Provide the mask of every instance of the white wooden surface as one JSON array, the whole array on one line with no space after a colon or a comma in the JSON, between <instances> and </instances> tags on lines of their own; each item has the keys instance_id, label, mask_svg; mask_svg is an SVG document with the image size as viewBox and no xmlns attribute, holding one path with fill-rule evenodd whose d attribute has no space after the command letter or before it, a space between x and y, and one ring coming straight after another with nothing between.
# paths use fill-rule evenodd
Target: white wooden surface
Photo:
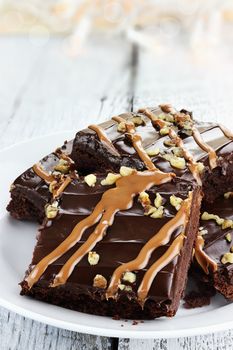
<instances>
[{"instance_id":1,"label":"white wooden surface","mask_svg":"<svg viewBox=\"0 0 233 350\"><path fill-rule=\"evenodd\" d=\"M43 45L40 40L31 42L28 38L0 38L0 148L37 136L67 129L75 129L86 126L89 122L104 120L110 115L149 104L153 105L163 102L171 102L178 107L185 107L193 110L198 117L206 119L218 119L220 114L225 116L228 124L232 124L233 96L233 65L227 52L213 55L210 62L195 60L178 50L172 54L163 57L145 52L119 40L93 39L78 58L72 59L64 54L62 41L58 39L51 39ZM142 350L146 349L177 350L185 349L198 350L216 349L221 350L233 350L233 331L189 338L153 340L137 340L121 339L117 342L107 338L80 334L51 327L22 317L0 307L0 350L81 349L97 349ZM220 57L224 60L224 64L220 64Z\"/></svg>"}]
</instances>

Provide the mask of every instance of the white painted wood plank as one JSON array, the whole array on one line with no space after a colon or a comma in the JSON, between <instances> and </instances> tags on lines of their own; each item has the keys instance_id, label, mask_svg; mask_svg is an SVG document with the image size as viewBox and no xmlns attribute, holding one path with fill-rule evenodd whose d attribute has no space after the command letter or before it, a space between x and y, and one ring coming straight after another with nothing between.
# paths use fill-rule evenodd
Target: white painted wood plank
<instances>
[{"instance_id":1,"label":"white painted wood plank","mask_svg":"<svg viewBox=\"0 0 233 350\"><path fill-rule=\"evenodd\" d=\"M63 53L61 40L50 40L46 45L35 60L29 64L32 68L25 73L24 82L20 73L14 70L15 79L23 81L19 85L17 94L12 96L7 102L10 106L4 106L5 113L1 119L2 136L0 145L2 146L25 139L62 130L83 128L91 122L106 119L109 113L114 113L125 110L128 105L129 75L130 48L119 42L106 41L91 42L83 54L73 59ZM30 51L31 41L15 40L15 47L18 47L18 54L22 61L21 52L23 47ZM7 57L9 53L6 51L2 54L6 57L2 61L3 71L8 69ZM1 81L0 96L8 80L5 72L5 80ZM17 68L20 72L21 65Z\"/></svg>"},{"instance_id":2,"label":"white painted wood plank","mask_svg":"<svg viewBox=\"0 0 233 350\"><path fill-rule=\"evenodd\" d=\"M155 105L168 102L173 104L176 108L186 108L194 111L194 115L199 119L206 120L214 120L218 121L220 116L225 118L227 125L233 127L233 119L229 117L229 113L233 108L233 61L228 59L228 54L227 49L223 54L225 57L225 65L217 59L210 61L196 61L181 52L175 52L166 58L150 54L142 50L139 55L139 63L137 67L137 74L134 89L134 110L142 106ZM229 350L233 349L233 330L228 330L230 331L202 336L182 338L178 339L144 340L137 340L121 339L119 345L119 350L149 350L153 349L164 350L182 350L186 349L197 350Z\"/></svg>"},{"instance_id":3,"label":"white painted wood plank","mask_svg":"<svg viewBox=\"0 0 233 350\"><path fill-rule=\"evenodd\" d=\"M82 350L97 349L110 350L111 348L111 340L105 337L99 337L92 335L86 335L79 333L63 330L53 327L28 319L27 319L1 308L0 325L0 350L7 350L9 349L14 350L48 350L67 350L65 349L74 350L78 349Z\"/></svg>"},{"instance_id":4,"label":"white painted wood plank","mask_svg":"<svg viewBox=\"0 0 233 350\"><path fill-rule=\"evenodd\" d=\"M104 43L94 40L82 55L74 60L64 55L60 40L50 40L46 47L34 49L27 38L17 38L0 41L1 54L0 59L0 100L1 107L0 124L1 130L0 147L7 146L25 139L66 129L78 130L90 123L98 122L109 117L109 115L119 113L127 110L131 96L130 89L130 81L131 77L130 70L131 48L117 41ZM110 349L111 343L110 339L61 330L35 322L0 308L0 350L24 350L57 349L61 350L70 349Z\"/></svg>"}]
</instances>

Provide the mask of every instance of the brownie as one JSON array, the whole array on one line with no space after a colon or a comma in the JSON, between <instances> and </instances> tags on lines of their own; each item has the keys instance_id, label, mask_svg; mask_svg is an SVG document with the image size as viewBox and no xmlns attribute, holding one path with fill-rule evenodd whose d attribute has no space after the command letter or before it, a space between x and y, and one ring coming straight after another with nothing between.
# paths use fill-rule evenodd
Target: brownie
<instances>
[{"instance_id":1,"label":"brownie","mask_svg":"<svg viewBox=\"0 0 233 350\"><path fill-rule=\"evenodd\" d=\"M38 164L21 175L14 183L11 191L12 201L7 208L15 218L35 218L42 223L32 261L23 281L21 294L75 310L100 315L127 318L148 319L175 314L184 291L193 249L195 245L195 257L192 265L193 275L200 273L199 263L205 271L197 281L221 291L227 298L231 298L232 282L227 274L228 285L220 288L216 281L221 284L226 275L225 264L208 252L208 242L201 233L197 234L199 222L200 204L203 197L203 207L214 206L221 196L232 188L232 134L221 125L196 122L187 110L177 111L169 105L162 105L157 108L148 108L114 117L110 121L97 125L92 125L76 134L75 139L61 150L46 157ZM202 296L196 292L186 298L186 303L200 306L203 301L207 304L209 295ZM61 160L68 162L68 169L58 169ZM208 239L215 241L215 232L210 229Z\"/></svg>"},{"instance_id":2,"label":"brownie","mask_svg":"<svg viewBox=\"0 0 233 350\"><path fill-rule=\"evenodd\" d=\"M44 208L48 204L52 197L52 194L49 190L49 183L44 180L44 179L37 175L32 166L18 177L14 182L11 187L11 200L7 207L7 209L14 218L22 220L35 220L42 224L45 214ZM65 142L63 146L59 149L45 157L39 162L42 168L47 172L54 172L54 168L59 164L60 156L61 151L65 155L69 156L71 152L72 146L72 141L68 142Z\"/></svg>"},{"instance_id":3,"label":"brownie","mask_svg":"<svg viewBox=\"0 0 233 350\"><path fill-rule=\"evenodd\" d=\"M78 249L83 248L91 234L97 229L96 225L84 231L82 238L73 246L64 251L62 255L48 266L37 281L30 273L41 260L60 245L71 233L74 227L90 216L94 209L101 201L102 194L108 194L113 186L105 186L101 185L102 176L98 175L95 187L89 187L82 179L73 181L64 191L59 199L59 210L57 216L52 220L46 219L40 229L31 264L23 282L21 294L28 295L40 300L79 311L100 315L135 319L151 319L162 316L173 316L176 312L184 289L198 223L196 219L199 214L200 194L200 189L195 183L178 178L167 179L165 184L151 186L147 193L152 204L159 193L162 197L163 213L161 217L155 218L145 214L146 208L136 195L131 207L127 210L119 210L108 228L107 234L92 247L92 251L96 252L99 256L99 262L95 265L90 265L88 253L79 261L67 281L63 282L56 286L50 286L56 281L55 277L68 260ZM155 242L147 250L148 254L152 248L148 263L140 268L140 264L126 279L128 268L123 269L115 291L109 292L109 285L117 268L136 258L149 242L159 235L159 230L165 230L160 244L154 250ZM146 295L139 297L139 286L146 277L146 274L155 262L159 262L169 250L174 245L176 240L185 236L181 245L175 256L160 266ZM186 201L181 205L185 206L177 212L177 208L171 205L170 198L172 194ZM132 174L119 180L132 184L140 176ZM107 286L92 285L96 276L103 276ZM138 174L142 176L148 175L156 177L154 171L145 171ZM169 234L165 225L172 225L172 221L176 220L177 224L171 227ZM112 204L118 197L113 192L111 196ZM169 239L163 241L167 234ZM117 182L118 189L121 182ZM191 201L187 208L187 201Z\"/></svg>"},{"instance_id":4,"label":"brownie","mask_svg":"<svg viewBox=\"0 0 233 350\"><path fill-rule=\"evenodd\" d=\"M210 260L202 260L197 254L192 269L192 273L195 277L198 283L210 284L228 299L233 301L233 249L231 249L232 245L233 231L233 198L230 193L217 199L212 203L202 202L200 225L199 231L201 248Z\"/></svg>"}]
</instances>

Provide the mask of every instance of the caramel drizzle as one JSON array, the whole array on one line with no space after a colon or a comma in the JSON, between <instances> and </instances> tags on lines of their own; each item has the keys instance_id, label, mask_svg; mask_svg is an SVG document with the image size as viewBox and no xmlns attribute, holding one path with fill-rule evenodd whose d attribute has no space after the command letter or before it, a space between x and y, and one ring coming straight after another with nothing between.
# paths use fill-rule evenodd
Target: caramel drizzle
<instances>
[{"instance_id":1,"label":"caramel drizzle","mask_svg":"<svg viewBox=\"0 0 233 350\"><path fill-rule=\"evenodd\" d=\"M156 168L155 166L148 155L144 149L142 145L142 139L140 135L136 134L134 123L130 122L119 116L114 116L116 117L111 118L115 121L119 123L125 123L125 125L128 137L129 137L135 150L140 158L144 163L148 170L156 170Z\"/></svg>"},{"instance_id":2,"label":"caramel drizzle","mask_svg":"<svg viewBox=\"0 0 233 350\"><path fill-rule=\"evenodd\" d=\"M54 176L48 173L44 170L43 169L41 165L39 164L41 163L37 163L33 165L33 170L36 174L37 175L41 178L48 183L50 183L54 181L55 180Z\"/></svg>"},{"instance_id":3,"label":"caramel drizzle","mask_svg":"<svg viewBox=\"0 0 233 350\"><path fill-rule=\"evenodd\" d=\"M211 169L215 168L217 165L217 157L216 153L213 148L206 143L204 141L200 133L197 128L193 124L192 126L192 135L195 141L200 148L207 152L209 157L209 161ZM168 125L162 120L157 118L150 110L146 109L140 109L139 112L141 112L145 114L150 120L151 118L152 123L160 127L160 128ZM180 115L179 118L181 120L184 118ZM191 169L194 169L192 165Z\"/></svg>"},{"instance_id":4,"label":"caramel drizzle","mask_svg":"<svg viewBox=\"0 0 233 350\"><path fill-rule=\"evenodd\" d=\"M233 133L231 131L221 124L219 124L219 127L225 136L231 140L233 140Z\"/></svg>"},{"instance_id":5,"label":"caramel drizzle","mask_svg":"<svg viewBox=\"0 0 233 350\"><path fill-rule=\"evenodd\" d=\"M217 271L217 263L206 254L203 250L204 244L204 240L202 236L200 235L198 235L198 236L195 243L195 252L194 254L197 261L203 270L208 276L209 272L209 267L213 272Z\"/></svg>"},{"instance_id":6,"label":"caramel drizzle","mask_svg":"<svg viewBox=\"0 0 233 350\"><path fill-rule=\"evenodd\" d=\"M89 125L88 128L94 131L97 135L100 141L104 143L109 146L114 153L119 156L119 153L112 143L113 142L109 139L104 131L104 129L97 125L96 125L92 124L94 125Z\"/></svg>"},{"instance_id":7,"label":"caramel drizzle","mask_svg":"<svg viewBox=\"0 0 233 350\"><path fill-rule=\"evenodd\" d=\"M192 198L192 194L190 193L189 197L185 200L183 202L180 209L177 213L175 217L165 224L143 247L136 258L119 266L113 273L109 286L106 293L106 298L114 298L117 292L122 276L125 271L135 271L144 269L147 265L154 250L161 246L168 244L174 231L179 227L182 226L184 232L189 216ZM182 247L184 235L180 234L173 242L164 255L163 255L149 268L144 277L138 290L138 296L140 300L145 299L153 281L153 280L158 272L178 255Z\"/></svg>"},{"instance_id":8,"label":"caramel drizzle","mask_svg":"<svg viewBox=\"0 0 233 350\"><path fill-rule=\"evenodd\" d=\"M177 134L174 129L170 128L169 132L168 136L169 134L170 139L174 141L176 145L182 149L184 157L188 162L188 167L190 171L193 175L199 185L201 185L201 180L200 175L198 169L198 163L194 161L194 159L190 152L185 148L183 141ZM160 129L167 126L166 122L160 119L157 119L155 115L150 111L147 109L141 109L138 111L143 113L151 120L152 124L158 126Z\"/></svg>"},{"instance_id":9,"label":"caramel drizzle","mask_svg":"<svg viewBox=\"0 0 233 350\"><path fill-rule=\"evenodd\" d=\"M74 228L69 236L54 250L40 261L33 269L26 280L30 289L39 279L50 264L51 264L64 254L79 241L87 228L89 228L98 223L98 224L85 243L81 245L79 249L69 258L55 278L51 286L54 287L65 283L71 274L76 265L103 237L106 233L107 228L113 224L115 214L120 210L126 210L132 207L134 197L141 192L148 190L153 186L169 182L176 176L172 173L164 173L156 169L152 171L136 172L129 176L118 179L116 183L116 187L106 191L90 216L79 222Z\"/></svg>"},{"instance_id":10,"label":"caramel drizzle","mask_svg":"<svg viewBox=\"0 0 233 350\"><path fill-rule=\"evenodd\" d=\"M65 189L72 181L71 177L66 177L65 179L59 187L53 191L53 197L54 199L60 196L60 195Z\"/></svg>"},{"instance_id":11,"label":"caramel drizzle","mask_svg":"<svg viewBox=\"0 0 233 350\"><path fill-rule=\"evenodd\" d=\"M201 149L202 149L208 153L209 159L210 168L213 169L217 166L217 156L215 150L210 146L206 143L204 141L200 133L197 128L193 125L192 128L192 134L195 141Z\"/></svg>"},{"instance_id":12,"label":"caramel drizzle","mask_svg":"<svg viewBox=\"0 0 233 350\"><path fill-rule=\"evenodd\" d=\"M37 164L33 165L33 171L42 179L48 184L55 183L56 185L57 181L56 178L51 174L50 174L44 170L43 169L40 163L35 163ZM52 191L53 199L57 198L65 189L71 182L72 180L73 179L69 176L66 177L65 176L60 186ZM70 158L62 153L58 155L60 158L67 160L68 162Z\"/></svg>"}]
</instances>

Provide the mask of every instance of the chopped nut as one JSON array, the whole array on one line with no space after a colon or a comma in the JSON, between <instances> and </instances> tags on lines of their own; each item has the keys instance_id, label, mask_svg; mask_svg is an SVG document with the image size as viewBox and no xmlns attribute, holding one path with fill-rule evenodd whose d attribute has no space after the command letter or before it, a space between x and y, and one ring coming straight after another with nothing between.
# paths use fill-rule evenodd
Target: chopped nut
<instances>
[{"instance_id":1,"label":"chopped nut","mask_svg":"<svg viewBox=\"0 0 233 350\"><path fill-rule=\"evenodd\" d=\"M178 212L179 208L180 210L181 204L183 202L182 198L180 198L174 195L171 195L170 198L170 204L175 207L175 208Z\"/></svg>"},{"instance_id":2,"label":"chopped nut","mask_svg":"<svg viewBox=\"0 0 233 350\"><path fill-rule=\"evenodd\" d=\"M56 186L57 186L57 181L52 181L49 186L49 189L50 193L54 193L52 192L54 191Z\"/></svg>"},{"instance_id":3,"label":"chopped nut","mask_svg":"<svg viewBox=\"0 0 233 350\"><path fill-rule=\"evenodd\" d=\"M126 122L121 122L118 124L117 131L122 132L124 132L122 133L126 132Z\"/></svg>"},{"instance_id":4,"label":"chopped nut","mask_svg":"<svg viewBox=\"0 0 233 350\"><path fill-rule=\"evenodd\" d=\"M94 278L93 282L93 286L97 288L105 289L107 286L107 281L105 277L99 274L97 274Z\"/></svg>"},{"instance_id":5,"label":"chopped nut","mask_svg":"<svg viewBox=\"0 0 233 350\"><path fill-rule=\"evenodd\" d=\"M60 172L64 174L68 173L70 169L70 165L68 161L63 159L60 159L57 165L54 166L54 168L55 170Z\"/></svg>"},{"instance_id":6,"label":"chopped nut","mask_svg":"<svg viewBox=\"0 0 233 350\"><path fill-rule=\"evenodd\" d=\"M106 185L111 185L115 183L121 176L122 175L118 174L108 173L107 177L103 180L101 181L101 185L105 186Z\"/></svg>"},{"instance_id":7,"label":"chopped nut","mask_svg":"<svg viewBox=\"0 0 233 350\"><path fill-rule=\"evenodd\" d=\"M181 147L173 147L172 150L173 154L177 157L183 157L183 151Z\"/></svg>"},{"instance_id":8,"label":"chopped nut","mask_svg":"<svg viewBox=\"0 0 233 350\"><path fill-rule=\"evenodd\" d=\"M156 197L154 201L154 204L156 208L158 208L162 206L163 199L161 195L158 193L156 193Z\"/></svg>"},{"instance_id":9,"label":"chopped nut","mask_svg":"<svg viewBox=\"0 0 233 350\"><path fill-rule=\"evenodd\" d=\"M94 251L90 251L88 254L88 261L90 265L97 265L99 261L100 257L99 254Z\"/></svg>"},{"instance_id":10,"label":"chopped nut","mask_svg":"<svg viewBox=\"0 0 233 350\"><path fill-rule=\"evenodd\" d=\"M172 157L170 161L171 165L176 168L181 169L185 169L186 165L185 159L184 158L178 157L174 156L176 157Z\"/></svg>"},{"instance_id":11,"label":"chopped nut","mask_svg":"<svg viewBox=\"0 0 233 350\"><path fill-rule=\"evenodd\" d=\"M160 129L160 134L161 136L165 136L165 135L169 134L169 132L170 128L168 126L164 126L164 127Z\"/></svg>"},{"instance_id":12,"label":"chopped nut","mask_svg":"<svg viewBox=\"0 0 233 350\"><path fill-rule=\"evenodd\" d=\"M124 289L125 291L130 292L132 291L132 287L127 285L126 285Z\"/></svg>"},{"instance_id":13,"label":"chopped nut","mask_svg":"<svg viewBox=\"0 0 233 350\"><path fill-rule=\"evenodd\" d=\"M202 236L208 234L208 230L207 230L203 228L199 228L199 230L198 234Z\"/></svg>"},{"instance_id":14,"label":"chopped nut","mask_svg":"<svg viewBox=\"0 0 233 350\"><path fill-rule=\"evenodd\" d=\"M229 219L224 219L224 221L222 225L222 229L233 228L233 221Z\"/></svg>"},{"instance_id":15,"label":"chopped nut","mask_svg":"<svg viewBox=\"0 0 233 350\"><path fill-rule=\"evenodd\" d=\"M161 218L163 217L163 213L164 207L162 206L158 207L160 208L155 208L155 211L152 213L151 218L156 218L154 219Z\"/></svg>"},{"instance_id":16,"label":"chopped nut","mask_svg":"<svg viewBox=\"0 0 233 350\"><path fill-rule=\"evenodd\" d=\"M233 253L231 252L227 252L229 253L225 253L222 258L221 261L223 264L232 263L233 263Z\"/></svg>"},{"instance_id":17,"label":"chopped nut","mask_svg":"<svg viewBox=\"0 0 233 350\"><path fill-rule=\"evenodd\" d=\"M185 159L171 154L164 154L163 157L164 159L168 160L173 167L180 169L185 169L186 165Z\"/></svg>"},{"instance_id":18,"label":"chopped nut","mask_svg":"<svg viewBox=\"0 0 233 350\"><path fill-rule=\"evenodd\" d=\"M90 174L84 177L84 181L86 182L88 186L93 187L95 186L97 179L95 175L94 174Z\"/></svg>"},{"instance_id":19,"label":"chopped nut","mask_svg":"<svg viewBox=\"0 0 233 350\"><path fill-rule=\"evenodd\" d=\"M139 195L138 199L140 203L141 203L143 207L149 206L151 203L148 193L144 192L141 192Z\"/></svg>"},{"instance_id":20,"label":"chopped nut","mask_svg":"<svg viewBox=\"0 0 233 350\"><path fill-rule=\"evenodd\" d=\"M174 140L168 139L169 140L165 140L163 143L165 146L170 147L174 146Z\"/></svg>"},{"instance_id":21,"label":"chopped nut","mask_svg":"<svg viewBox=\"0 0 233 350\"><path fill-rule=\"evenodd\" d=\"M224 223L224 219L221 218L217 215L207 213L209 212L204 212L201 217L201 219L205 221L210 220L215 220L218 225L222 225Z\"/></svg>"},{"instance_id":22,"label":"chopped nut","mask_svg":"<svg viewBox=\"0 0 233 350\"><path fill-rule=\"evenodd\" d=\"M135 172L135 169L129 167L123 166L121 166L120 171L120 175L123 176L128 176Z\"/></svg>"},{"instance_id":23,"label":"chopped nut","mask_svg":"<svg viewBox=\"0 0 233 350\"><path fill-rule=\"evenodd\" d=\"M160 153L160 149L158 148L151 149L153 148L146 150L146 152L149 156L153 157L151 156L155 156L159 154Z\"/></svg>"},{"instance_id":24,"label":"chopped nut","mask_svg":"<svg viewBox=\"0 0 233 350\"><path fill-rule=\"evenodd\" d=\"M135 116L133 116L132 121L133 122L135 126L145 125L145 122L141 116L137 115Z\"/></svg>"},{"instance_id":25,"label":"chopped nut","mask_svg":"<svg viewBox=\"0 0 233 350\"><path fill-rule=\"evenodd\" d=\"M233 192L226 192L224 195L225 200L226 199L230 199L228 198L233 197Z\"/></svg>"},{"instance_id":26,"label":"chopped nut","mask_svg":"<svg viewBox=\"0 0 233 350\"><path fill-rule=\"evenodd\" d=\"M199 162L197 162L197 169L200 174L204 171L205 167L203 163Z\"/></svg>"},{"instance_id":27,"label":"chopped nut","mask_svg":"<svg viewBox=\"0 0 233 350\"><path fill-rule=\"evenodd\" d=\"M228 240L226 241L230 243L232 240L231 234L229 233L225 235L225 239Z\"/></svg>"},{"instance_id":28,"label":"chopped nut","mask_svg":"<svg viewBox=\"0 0 233 350\"><path fill-rule=\"evenodd\" d=\"M152 214L156 211L157 211L158 208L154 207L154 206L149 205L144 209L146 209L144 215L148 216Z\"/></svg>"},{"instance_id":29,"label":"chopped nut","mask_svg":"<svg viewBox=\"0 0 233 350\"><path fill-rule=\"evenodd\" d=\"M126 271L128 272L125 272L122 279L125 281L129 282L130 283L134 283L136 280L136 274L130 271Z\"/></svg>"},{"instance_id":30,"label":"chopped nut","mask_svg":"<svg viewBox=\"0 0 233 350\"><path fill-rule=\"evenodd\" d=\"M168 122L173 123L174 121L174 117L170 114L159 114L158 117L158 119L164 120Z\"/></svg>"},{"instance_id":31,"label":"chopped nut","mask_svg":"<svg viewBox=\"0 0 233 350\"><path fill-rule=\"evenodd\" d=\"M119 284L118 287L120 290L124 290L126 286L123 284Z\"/></svg>"},{"instance_id":32,"label":"chopped nut","mask_svg":"<svg viewBox=\"0 0 233 350\"><path fill-rule=\"evenodd\" d=\"M58 202L56 201L55 200L52 204L46 205L45 210L46 217L49 219L52 219L56 217L58 213Z\"/></svg>"}]
</instances>

